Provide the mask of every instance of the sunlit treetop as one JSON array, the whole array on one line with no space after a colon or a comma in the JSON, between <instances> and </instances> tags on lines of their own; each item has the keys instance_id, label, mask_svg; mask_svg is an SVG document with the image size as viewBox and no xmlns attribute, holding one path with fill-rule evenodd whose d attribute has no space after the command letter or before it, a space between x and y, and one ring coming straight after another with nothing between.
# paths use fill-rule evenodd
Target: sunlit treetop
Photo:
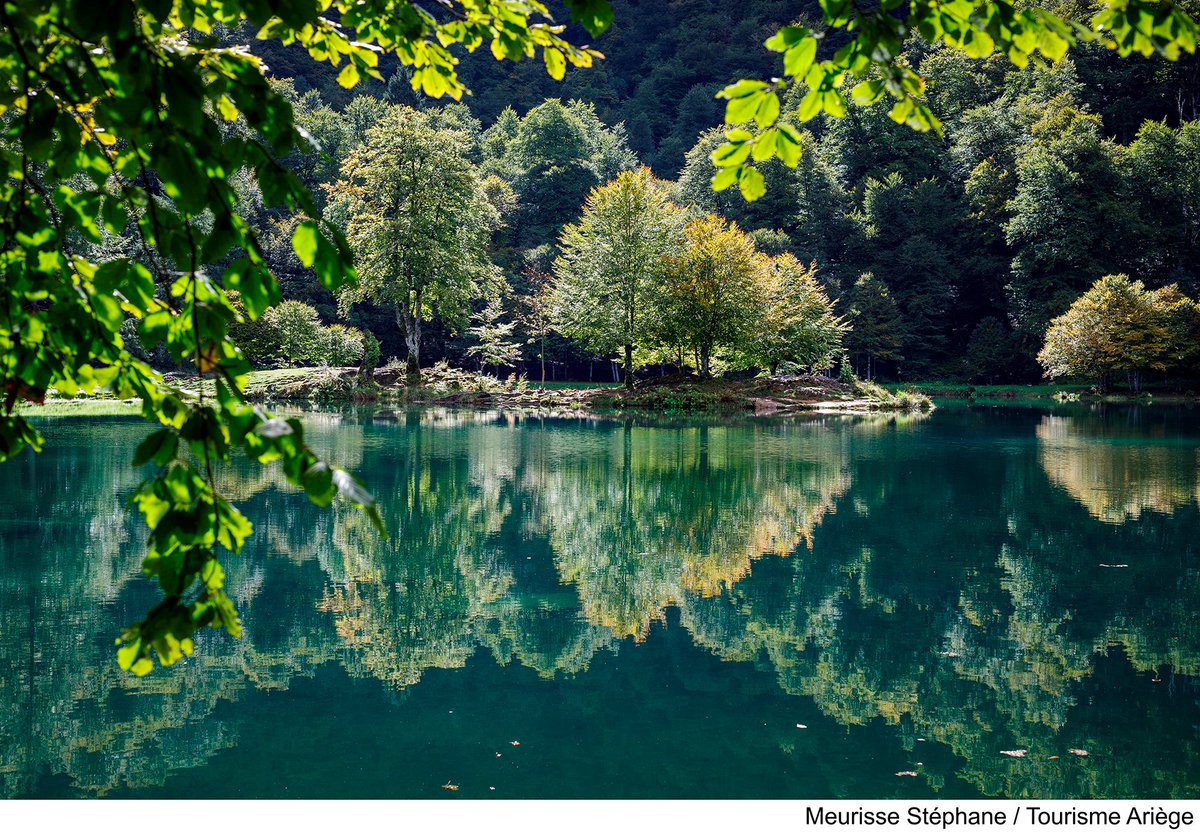
<instances>
[{"instance_id":1,"label":"sunlit treetop","mask_svg":"<svg viewBox=\"0 0 1200 835\"><path fill-rule=\"evenodd\" d=\"M282 297L255 232L239 214L231 175L251 171L267 206L303 215L292 240L298 258L330 291L355 281L349 249L336 229L320 220L309 191L279 162L292 148L309 149L313 143L296 125L291 105L267 83L265 66L246 47L220 47L216 28L250 25L259 38L304 46L315 61L332 63L346 88L367 76L377 78L380 53L392 53L412 69L413 86L431 96L462 97L453 50L489 48L498 59L541 58L550 75L561 78L567 65L588 66L600 53L564 40L564 27L534 0L435 0L423 6L403 0L65 0L1 0L0 22L0 268L5 290L0 296L0 461L43 442L17 408L21 401L39 402L52 390L66 396L103 390L140 399L145 418L161 426L131 455L149 474L132 499L151 532L143 571L161 585L163 601L120 637L119 665L141 676L157 661L168 666L193 651L192 633L207 625L239 633L238 615L224 591L220 549L238 553L253 526L217 488L216 467L237 452L264 464L280 460L285 476L322 507L339 498L361 507L379 523L372 496L347 473L323 461L306 445L301 422L278 420L243 397L247 363L228 334L228 325L244 317L255 320ZM190 365L204 383L174 384L126 350L126 338L135 334L147 351L162 348L176 363ZM569 0L566 5L579 23L595 34L609 24L610 8L597 0ZM123 237L134 242L115 259L104 247Z\"/></svg>"},{"instance_id":2,"label":"sunlit treetop","mask_svg":"<svg viewBox=\"0 0 1200 835\"><path fill-rule=\"evenodd\" d=\"M766 191L762 174L753 165L776 157L793 168L801 155L800 133L795 122L806 122L822 114L843 117L849 100L865 107L888 96L895 100L889 117L918 131L941 131L941 123L924 101L925 80L905 62L903 51L906 40L914 35L980 59L1002 52L1017 68L1039 61L1059 62L1077 43L1096 42L1124 56L1157 54L1171 61L1195 51L1200 32L1194 19L1171 0L1103 0L1079 20L1025 2L972 0L921 0L860 3L855 0L819 0L824 16L819 27L786 26L764 43L767 48L782 55L782 75L768 80L742 80L723 89L718 96L727 100L725 122L732 126L725 143L713 152L713 188L720 192L736 183L746 200L755 200ZM792 86L803 92L796 112L783 114L781 103ZM851 39L827 57L826 44L838 29L851 33Z\"/></svg>"}]
</instances>

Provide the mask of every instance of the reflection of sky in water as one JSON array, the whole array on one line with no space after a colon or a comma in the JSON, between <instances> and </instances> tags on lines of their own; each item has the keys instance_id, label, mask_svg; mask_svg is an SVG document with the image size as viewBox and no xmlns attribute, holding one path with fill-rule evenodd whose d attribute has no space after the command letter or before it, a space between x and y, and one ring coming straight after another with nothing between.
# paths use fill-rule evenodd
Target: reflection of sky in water
<instances>
[{"instance_id":1,"label":"reflection of sky in water","mask_svg":"<svg viewBox=\"0 0 1200 835\"><path fill-rule=\"evenodd\" d=\"M826 418L777 423L644 425L452 411L306 417L312 443L362 476L378 497L392 538L381 542L358 515L311 508L272 471L238 467L223 487L258 525L247 558L227 561L228 582L247 627L243 641L207 634L187 665L134 681L116 671L110 641L155 599L139 572L141 529L119 507L139 479L125 459L146 429L123 421L49 423L47 452L9 465L1 504L0 779L9 795L437 796L450 779L468 796L561 796L1189 796L1200 786L1196 733L1200 635L1197 619L1197 443L1184 415L1166 411L1052 414L1015 410L945 410L924 421Z\"/></svg>"}]
</instances>

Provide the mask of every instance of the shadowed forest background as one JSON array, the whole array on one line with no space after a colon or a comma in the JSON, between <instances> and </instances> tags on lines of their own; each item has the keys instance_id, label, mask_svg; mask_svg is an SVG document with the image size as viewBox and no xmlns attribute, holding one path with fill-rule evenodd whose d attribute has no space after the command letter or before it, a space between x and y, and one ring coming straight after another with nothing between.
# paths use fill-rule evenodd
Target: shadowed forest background
<instances>
[{"instance_id":1,"label":"shadowed forest background","mask_svg":"<svg viewBox=\"0 0 1200 835\"><path fill-rule=\"evenodd\" d=\"M226 33L228 43L249 43L291 98L300 124L322 145L324 155L289 158L289 165L319 196L339 177L339 166L391 103L422 109L467 137L466 153L483 178L497 178L488 195L502 217L488 244L488 255L502 270L507 287L499 310L474 301L475 327L512 320L521 358L510 367L536 377L537 357L522 303L552 266L562 227L578 220L588 191L641 164L670 183L674 202L733 220L769 255L791 252L802 264L816 263L816 278L851 329L843 341L858 374L885 379L1031 383L1042 376L1036 361L1048 324L1103 275L1124 274L1152 289L1173 283L1193 299L1200 290L1200 126L1200 59L1119 58L1099 45L1080 44L1063 63L1017 70L1001 55L982 61L913 39L907 58L928 80L928 102L945 124L944 135L918 133L887 118L888 104L851 108L847 118L809 121L800 166L790 171L776 160L764 165L768 195L751 205L734 191L712 194L710 153L721 143L724 104L713 96L738 77L769 77L775 57L760 44L784 23L819 17L816 4L755 0L738 4L735 20L723 1L643 2L616 0L613 28L594 42L606 58L555 83L538 62L497 62L485 50L463 57L462 77L472 92L461 105L442 106L414 93L399 62L381 59L386 84L365 80L349 92L337 83L335 69L313 63L302 49L253 40L250 30ZM314 306L324 324L341 323L368 330L380 340L382 359L405 356L403 335L389 307L364 302L347 312L296 259L289 243L300 218L261 209L249 180L238 187L288 298ZM474 366L467 317L435 317L425 326L421 365L440 360ZM555 333L545 345L548 378L613 380L612 365ZM1149 380L1189 385L1187 369L1174 368Z\"/></svg>"}]
</instances>

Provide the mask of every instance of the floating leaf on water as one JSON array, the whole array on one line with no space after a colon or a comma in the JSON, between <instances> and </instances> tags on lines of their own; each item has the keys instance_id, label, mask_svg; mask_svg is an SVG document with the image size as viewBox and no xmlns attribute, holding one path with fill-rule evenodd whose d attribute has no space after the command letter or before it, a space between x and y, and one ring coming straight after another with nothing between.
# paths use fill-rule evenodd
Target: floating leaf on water
<instances>
[{"instance_id":1,"label":"floating leaf on water","mask_svg":"<svg viewBox=\"0 0 1200 835\"><path fill-rule=\"evenodd\" d=\"M495 752L495 757L499 758L502 756L499 752Z\"/></svg>"},{"instance_id":2,"label":"floating leaf on water","mask_svg":"<svg viewBox=\"0 0 1200 835\"><path fill-rule=\"evenodd\" d=\"M1084 749L1069 749L1068 753L1078 757L1085 757L1089 756L1089 752Z\"/></svg>"},{"instance_id":3,"label":"floating leaf on water","mask_svg":"<svg viewBox=\"0 0 1200 835\"><path fill-rule=\"evenodd\" d=\"M916 737L916 742L923 742L927 741L923 738L918 737L917 739Z\"/></svg>"},{"instance_id":4,"label":"floating leaf on water","mask_svg":"<svg viewBox=\"0 0 1200 835\"><path fill-rule=\"evenodd\" d=\"M510 745L515 746L519 746L522 744L518 741L515 740L510 742Z\"/></svg>"},{"instance_id":5,"label":"floating leaf on water","mask_svg":"<svg viewBox=\"0 0 1200 835\"><path fill-rule=\"evenodd\" d=\"M918 776L917 772L913 771L902 771L898 772L897 771L895 776L900 777L916 777Z\"/></svg>"},{"instance_id":6,"label":"floating leaf on water","mask_svg":"<svg viewBox=\"0 0 1200 835\"><path fill-rule=\"evenodd\" d=\"M802 724L797 723L796 726L797 729L807 729L808 725Z\"/></svg>"},{"instance_id":7,"label":"floating leaf on water","mask_svg":"<svg viewBox=\"0 0 1200 835\"><path fill-rule=\"evenodd\" d=\"M1098 567L1107 568L1127 568L1130 566L1127 564L1107 564L1101 563Z\"/></svg>"},{"instance_id":8,"label":"floating leaf on water","mask_svg":"<svg viewBox=\"0 0 1200 835\"><path fill-rule=\"evenodd\" d=\"M459 785L455 784L448 783L441 786L442 789L450 791L459 791Z\"/></svg>"},{"instance_id":9,"label":"floating leaf on water","mask_svg":"<svg viewBox=\"0 0 1200 835\"><path fill-rule=\"evenodd\" d=\"M1052 761L1055 761L1060 759L1060 757L1056 755L1052 756L1051 755L1048 759Z\"/></svg>"},{"instance_id":10,"label":"floating leaf on water","mask_svg":"<svg viewBox=\"0 0 1200 835\"><path fill-rule=\"evenodd\" d=\"M1026 749L1017 749L1015 750L1000 751L1001 755L1016 758L1024 758L1027 753Z\"/></svg>"}]
</instances>

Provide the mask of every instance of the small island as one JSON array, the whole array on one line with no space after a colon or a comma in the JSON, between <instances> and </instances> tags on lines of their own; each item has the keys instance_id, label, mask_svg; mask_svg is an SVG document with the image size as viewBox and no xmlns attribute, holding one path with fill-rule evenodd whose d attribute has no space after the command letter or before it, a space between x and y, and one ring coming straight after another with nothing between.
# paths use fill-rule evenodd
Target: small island
<instances>
[{"instance_id":1,"label":"small island","mask_svg":"<svg viewBox=\"0 0 1200 835\"><path fill-rule=\"evenodd\" d=\"M408 385L403 366L378 368L367 377L354 367L295 368L251 373L247 387L248 396L259 402L328 406L355 403L416 406L502 407L526 410L550 410L582 413L683 414L783 416L798 413L928 412L934 408L928 396L903 389L895 392L851 376L835 379L815 374L763 376L746 379L704 378L685 373L642 380L629 390L620 386L557 385L543 386L510 376L507 380L485 374L456 369L443 362L423 371L419 386Z\"/></svg>"}]
</instances>

